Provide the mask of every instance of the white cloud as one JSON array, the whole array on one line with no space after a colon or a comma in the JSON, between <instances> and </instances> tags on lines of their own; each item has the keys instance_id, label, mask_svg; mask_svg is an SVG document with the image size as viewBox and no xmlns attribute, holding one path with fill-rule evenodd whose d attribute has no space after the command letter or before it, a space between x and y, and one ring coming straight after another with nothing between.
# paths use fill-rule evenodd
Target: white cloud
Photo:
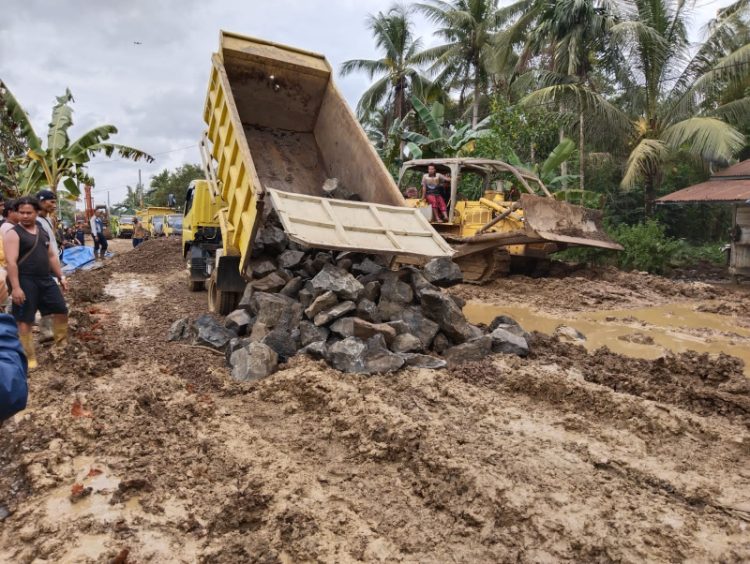
<instances>
[{"instance_id":1,"label":"white cloud","mask_svg":"<svg viewBox=\"0 0 750 564\"><path fill-rule=\"evenodd\" d=\"M106 202L107 191L113 204L123 198L126 185L135 185L139 169L143 170L144 182L160 170L199 160L196 144L203 128L202 111L211 53L216 50L220 28L324 53L336 70L346 58L375 58L376 52L365 21L368 14L389 9L391 0L220 0L208 2L195 0L129 0L125 2L103 2L95 0L4 0L0 20L0 75L26 108L39 135L45 133L54 97L69 87L75 96L73 138L95 125L112 122L120 129L115 142L136 146L157 155L157 160L153 165L99 158L89 168L97 181L95 196L99 203ZM355 75L335 80L352 106L368 86L367 76ZM694 31L730 0L702 2L695 12ZM433 43L427 22L418 19L416 29L427 45Z\"/></svg>"}]
</instances>

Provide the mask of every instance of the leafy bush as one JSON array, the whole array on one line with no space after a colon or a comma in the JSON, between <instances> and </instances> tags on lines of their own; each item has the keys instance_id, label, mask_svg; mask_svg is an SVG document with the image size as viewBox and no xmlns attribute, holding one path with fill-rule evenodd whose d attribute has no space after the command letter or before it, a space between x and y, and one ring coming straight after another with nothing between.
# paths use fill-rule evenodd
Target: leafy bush
<instances>
[{"instance_id":1,"label":"leafy bush","mask_svg":"<svg viewBox=\"0 0 750 564\"><path fill-rule=\"evenodd\" d=\"M723 264L725 259L721 244L713 244L694 246L685 241L671 238L666 235L666 227L655 220L650 221L635 225L621 225L607 229L611 237L625 247L623 251L617 252L585 247L572 248L557 254L556 258L561 260L599 265L614 265L625 270L639 270L657 274L663 273L671 267L688 266L704 261Z\"/></svg>"}]
</instances>

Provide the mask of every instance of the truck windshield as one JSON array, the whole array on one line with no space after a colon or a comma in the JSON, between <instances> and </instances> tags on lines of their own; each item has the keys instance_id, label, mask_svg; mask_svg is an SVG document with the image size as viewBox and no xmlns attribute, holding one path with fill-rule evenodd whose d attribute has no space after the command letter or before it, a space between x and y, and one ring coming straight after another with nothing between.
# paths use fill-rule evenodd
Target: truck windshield
<instances>
[{"instance_id":1,"label":"truck windshield","mask_svg":"<svg viewBox=\"0 0 750 564\"><path fill-rule=\"evenodd\" d=\"M121 216L119 220L120 224L126 224L128 225L133 224L133 217L127 216Z\"/></svg>"}]
</instances>

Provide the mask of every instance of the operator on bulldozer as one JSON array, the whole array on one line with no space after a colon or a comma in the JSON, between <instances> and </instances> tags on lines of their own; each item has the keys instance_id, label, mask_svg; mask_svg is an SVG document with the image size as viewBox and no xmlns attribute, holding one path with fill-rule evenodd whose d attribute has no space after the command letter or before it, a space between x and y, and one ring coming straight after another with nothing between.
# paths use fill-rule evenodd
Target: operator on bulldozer
<instances>
[{"instance_id":1,"label":"operator on bulldozer","mask_svg":"<svg viewBox=\"0 0 750 564\"><path fill-rule=\"evenodd\" d=\"M433 211L433 219L437 222L448 222L447 206L442 194L442 187L445 183L450 181L441 174L437 174L435 165L429 164L427 173L422 176L422 186L421 199L427 201L430 205Z\"/></svg>"}]
</instances>

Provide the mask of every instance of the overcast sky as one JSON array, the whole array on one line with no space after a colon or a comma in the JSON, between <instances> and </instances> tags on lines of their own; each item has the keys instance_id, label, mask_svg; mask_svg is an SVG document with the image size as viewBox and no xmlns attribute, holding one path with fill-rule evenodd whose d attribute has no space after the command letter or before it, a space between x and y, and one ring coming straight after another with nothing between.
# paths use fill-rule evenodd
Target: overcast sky
<instances>
[{"instance_id":1,"label":"overcast sky","mask_svg":"<svg viewBox=\"0 0 750 564\"><path fill-rule=\"evenodd\" d=\"M1 0L0 33L0 76L29 113L37 134L45 137L54 97L69 87L75 98L72 138L94 126L114 123L120 131L111 141L137 147L157 157L152 165L97 157L88 170L96 178L95 203L106 203L108 192L112 204L122 200L128 185L135 186L140 168L146 185L154 173L186 163L200 163L196 145L203 127L202 110L212 54L217 48L220 29L262 38L325 54L336 70L345 59L378 57L365 23L368 14L387 10L392 0L203 0L127 0L119 3L96 0ZM690 36L696 41L705 22L731 0L698 0ZM364 74L335 79L352 107L370 83ZM432 42L429 23L418 19L415 32L428 45Z\"/></svg>"}]
</instances>

